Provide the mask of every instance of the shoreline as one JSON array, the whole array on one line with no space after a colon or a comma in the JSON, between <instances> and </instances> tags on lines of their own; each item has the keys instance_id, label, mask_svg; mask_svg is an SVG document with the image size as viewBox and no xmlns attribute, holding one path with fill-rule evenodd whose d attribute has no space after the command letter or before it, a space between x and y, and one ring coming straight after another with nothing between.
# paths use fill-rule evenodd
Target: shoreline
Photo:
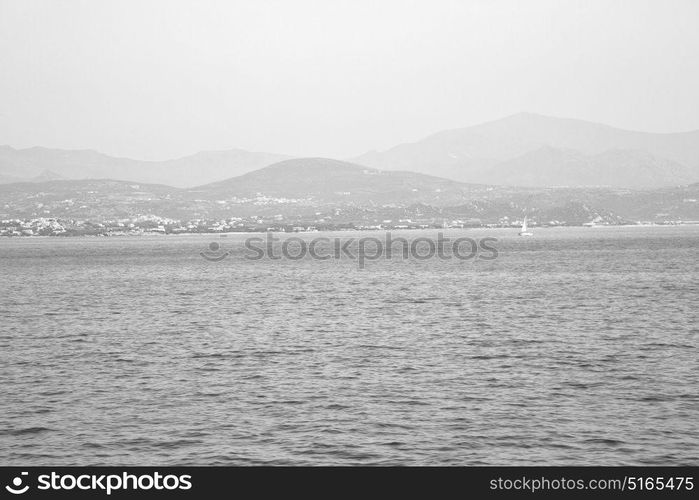
<instances>
[{"instance_id":1,"label":"shoreline","mask_svg":"<svg viewBox=\"0 0 699 500\"><path fill-rule=\"evenodd\" d=\"M257 235L270 233L291 235L300 234L354 233L359 232L404 232L439 231L485 231L510 230L514 233L520 231L521 227L494 227L482 226L480 227L452 227L442 228L438 227L418 228L370 228L336 229L308 231L241 231L219 232L191 232L169 233L147 232L124 234L87 234L65 235L60 234L44 235L0 235L0 240L29 239L68 239L91 238L149 238L210 236L227 237L233 235ZM589 226L579 225L536 226L531 229L537 231L564 229L584 229L591 230L600 229L655 228L699 227L699 221L695 222L659 224L632 224L598 225Z\"/></svg>"}]
</instances>

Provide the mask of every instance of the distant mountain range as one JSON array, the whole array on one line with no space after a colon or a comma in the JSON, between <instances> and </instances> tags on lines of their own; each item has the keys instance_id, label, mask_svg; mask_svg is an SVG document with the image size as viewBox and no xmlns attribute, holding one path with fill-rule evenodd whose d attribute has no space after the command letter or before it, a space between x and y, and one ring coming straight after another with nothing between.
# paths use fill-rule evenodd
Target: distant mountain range
<instances>
[{"instance_id":1,"label":"distant mountain range","mask_svg":"<svg viewBox=\"0 0 699 500\"><path fill-rule=\"evenodd\" d=\"M699 181L699 131L682 133L662 134L629 131L579 120L555 118L528 113L523 113L471 127L439 132L417 142L399 145L384 152L371 152L348 161L361 166L368 172L384 171L371 185L385 190L406 188L412 183L426 181L420 174L432 177L431 185L436 177L464 183L528 187L600 187L646 189L684 185ZM90 150L59 150L36 147L23 150L0 145L0 183L57 179L114 179L132 182L161 184L185 188L223 181L221 189L235 188L227 180L291 158L283 155L238 150L202 152L176 160L146 161L112 157ZM260 182L268 187L272 176L283 176L288 186L317 188L314 178L325 163L314 164L306 159L300 178L289 178L283 169L299 165L292 163L280 163L274 168L241 180L246 183ZM354 173L349 176L332 177L332 188L327 193L358 191L352 184L360 178ZM389 172L393 171L415 172L392 178Z\"/></svg>"},{"instance_id":2,"label":"distant mountain range","mask_svg":"<svg viewBox=\"0 0 699 500\"><path fill-rule=\"evenodd\" d=\"M580 120L555 118L528 113L523 113L475 126L439 132L419 141L400 145L383 152L371 152L352 159L355 163L387 170L409 170L449 178L463 182L543 187L548 186L568 186L572 187L599 186L635 188L651 188L680 185L699 181L699 131L668 134L661 134L629 131Z\"/></svg>"},{"instance_id":3,"label":"distant mountain range","mask_svg":"<svg viewBox=\"0 0 699 500\"><path fill-rule=\"evenodd\" d=\"M252 152L236 149L224 151L214 151L202 152L179 159L163 161L145 161L113 157L90 150L64 150L36 147L25 149L17 149L7 146L0 146L0 183L40 180L50 174L54 178L76 179L113 179L133 182L163 184L179 187L189 187L230 178L288 158L288 156L273 154Z\"/></svg>"},{"instance_id":4,"label":"distant mountain range","mask_svg":"<svg viewBox=\"0 0 699 500\"><path fill-rule=\"evenodd\" d=\"M0 184L0 219L47 217L99 221L150 215L185 220L259 216L263 218L334 222L348 223L362 221L424 216L430 214L495 223L504 219L515 220L527 214L539 221L554 221L570 223L590 222L598 219L613 223L631 221L699 220L699 183L686 186L641 191L605 188L554 188L493 186L464 183L427 175L400 171L383 171L332 159L303 158L283 161L231 179L186 189L162 185L110 180L61 180Z\"/></svg>"}]
</instances>

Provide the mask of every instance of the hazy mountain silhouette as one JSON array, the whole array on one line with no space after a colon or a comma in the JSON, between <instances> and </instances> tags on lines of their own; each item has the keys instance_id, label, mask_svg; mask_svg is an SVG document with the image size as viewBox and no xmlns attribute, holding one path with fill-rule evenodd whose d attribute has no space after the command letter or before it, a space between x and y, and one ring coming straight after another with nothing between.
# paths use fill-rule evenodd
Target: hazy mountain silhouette
<instances>
[{"instance_id":1,"label":"hazy mountain silhouette","mask_svg":"<svg viewBox=\"0 0 699 500\"><path fill-rule=\"evenodd\" d=\"M603 185L650 188L699 181L699 131L669 134L661 134L630 131L580 120L556 118L528 113L520 113L503 119L470 127L439 132L419 141L400 145L383 152L371 152L351 160L361 164L382 169L422 172L466 182L533 185L542 186L562 185L579 186Z\"/></svg>"},{"instance_id":2,"label":"hazy mountain silhouette","mask_svg":"<svg viewBox=\"0 0 699 500\"><path fill-rule=\"evenodd\" d=\"M7 146L0 146L0 182L13 182L30 180L50 172L54 177L69 179L115 179L133 182L164 184L180 187L189 187L224 179L239 175L288 158L288 156L265 153L250 152L237 149L222 151L202 152L179 159L162 161L144 161L113 157L91 150L65 150L36 147L24 149L17 149Z\"/></svg>"},{"instance_id":3,"label":"hazy mountain silhouette","mask_svg":"<svg viewBox=\"0 0 699 500\"><path fill-rule=\"evenodd\" d=\"M410 172L450 179L464 183L533 187L569 186L574 187L603 186L630 188L652 188L681 185L699 181L699 131L670 134L659 134L629 131L580 120L555 118L527 113L520 114L475 126L439 132L417 142L397 146L384 152L371 152L351 160L353 164L386 171L403 171L402 177L393 178L386 172L381 174L379 184L372 187L388 190L388 182L408 182ZM116 179L130 182L162 184L183 188L203 185L243 175L290 158L282 155L238 150L202 152L179 159L163 161L143 161L108 156L92 150L62 150L37 147L25 149L0 146L0 183L58 178L73 179ZM291 187L301 183L315 189L318 171L312 169L308 159L301 159L302 163L283 163L275 168L242 180L251 183L256 179L270 189L275 183L265 175L278 175ZM335 183L329 192L362 191L351 182L367 180L362 177L331 178ZM288 175L282 170L288 166L297 173ZM330 160L316 166L329 165Z\"/></svg>"},{"instance_id":4,"label":"hazy mountain silhouette","mask_svg":"<svg viewBox=\"0 0 699 500\"><path fill-rule=\"evenodd\" d=\"M637 188L645 188L688 184L696 179L691 168L670 160L659 158L645 151L612 149L593 155L588 155L575 150L553 148L547 146L520 156L480 170L473 169L473 178L483 183L519 186L557 186L584 187L603 186Z\"/></svg>"}]
</instances>

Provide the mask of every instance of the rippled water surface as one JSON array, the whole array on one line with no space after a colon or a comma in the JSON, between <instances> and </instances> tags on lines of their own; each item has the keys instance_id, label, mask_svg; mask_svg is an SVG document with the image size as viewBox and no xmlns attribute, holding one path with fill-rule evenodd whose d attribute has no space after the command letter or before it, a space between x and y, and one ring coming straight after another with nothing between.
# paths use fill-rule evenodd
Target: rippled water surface
<instances>
[{"instance_id":1,"label":"rippled water surface","mask_svg":"<svg viewBox=\"0 0 699 500\"><path fill-rule=\"evenodd\" d=\"M360 270L352 260L253 261L243 258L242 242L246 235L119 238L17 238L0 240L2 280L0 338L0 465L121 464L445 464L464 465L599 464L699 464L699 227L538 229L534 238L518 238L515 230L447 230L447 236L497 236L497 260L379 260ZM209 262L199 255L214 237L232 255L220 262ZM401 237L436 236L436 232L404 232ZM322 236L357 237L350 232Z\"/></svg>"}]
</instances>

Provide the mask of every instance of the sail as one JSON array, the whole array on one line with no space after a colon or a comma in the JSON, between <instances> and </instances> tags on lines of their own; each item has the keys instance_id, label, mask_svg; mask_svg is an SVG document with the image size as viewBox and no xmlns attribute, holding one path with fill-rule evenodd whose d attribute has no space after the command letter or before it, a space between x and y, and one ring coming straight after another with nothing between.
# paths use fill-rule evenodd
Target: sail
<instances>
[{"instance_id":1,"label":"sail","mask_svg":"<svg viewBox=\"0 0 699 500\"><path fill-rule=\"evenodd\" d=\"M521 231L523 232L527 232L527 219L525 215Z\"/></svg>"}]
</instances>

